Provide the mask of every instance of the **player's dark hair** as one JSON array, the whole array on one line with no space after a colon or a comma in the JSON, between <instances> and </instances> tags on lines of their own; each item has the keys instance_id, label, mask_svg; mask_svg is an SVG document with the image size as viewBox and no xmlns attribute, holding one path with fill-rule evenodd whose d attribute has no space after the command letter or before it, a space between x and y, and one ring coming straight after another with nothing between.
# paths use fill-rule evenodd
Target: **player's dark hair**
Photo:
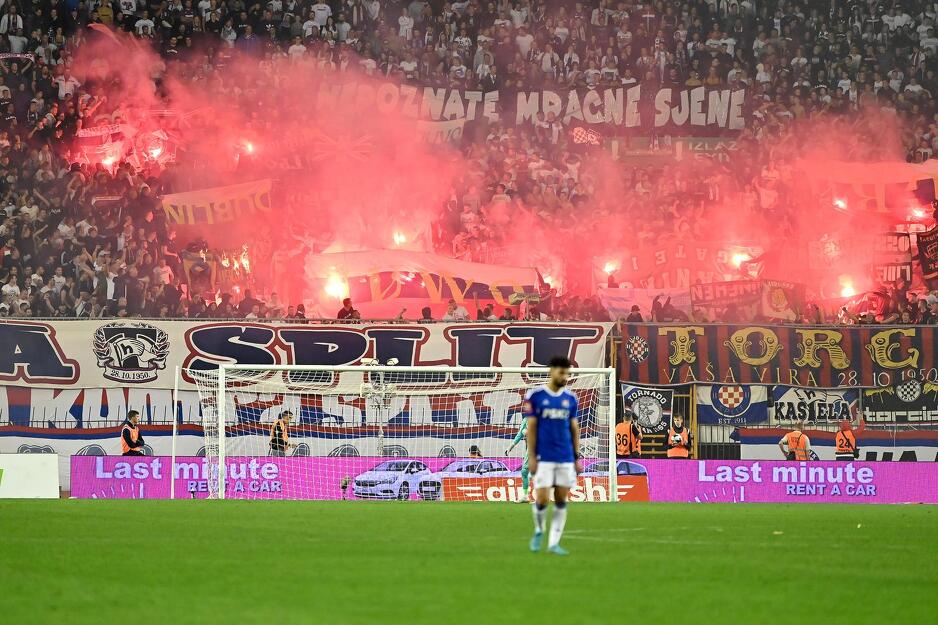
<instances>
[{"instance_id":1,"label":"player's dark hair","mask_svg":"<svg viewBox=\"0 0 938 625\"><path fill-rule=\"evenodd\" d=\"M131 410L127 412L127 417L128 421L131 417L139 416L139 412L136 410Z\"/></svg>"},{"instance_id":2,"label":"player's dark hair","mask_svg":"<svg viewBox=\"0 0 938 625\"><path fill-rule=\"evenodd\" d=\"M555 356L550 359L549 366L551 368L570 368L571 364L570 360L564 356Z\"/></svg>"}]
</instances>

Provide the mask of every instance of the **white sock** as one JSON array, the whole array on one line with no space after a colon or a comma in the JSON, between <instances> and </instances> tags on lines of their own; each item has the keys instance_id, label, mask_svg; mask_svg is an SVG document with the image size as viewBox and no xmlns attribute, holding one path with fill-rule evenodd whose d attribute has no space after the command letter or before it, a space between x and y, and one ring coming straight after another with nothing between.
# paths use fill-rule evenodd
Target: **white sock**
<instances>
[{"instance_id":1,"label":"white sock","mask_svg":"<svg viewBox=\"0 0 938 625\"><path fill-rule=\"evenodd\" d=\"M536 533L543 533L547 514L547 507L546 505L542 507L535 502L532 507Z\"/></svg>"},{"instance_id":2,"label":"white sock","mask_svg":"<svg viewBox=\"0 0 938 625\"><path fill-rule=\"evenodd\" d=\"M551 521L549 536L548 547L553 547L559 544L564 529L567 512L565 502L562 506L555 503L555 507Z\"/></svg>"}]
</instances>

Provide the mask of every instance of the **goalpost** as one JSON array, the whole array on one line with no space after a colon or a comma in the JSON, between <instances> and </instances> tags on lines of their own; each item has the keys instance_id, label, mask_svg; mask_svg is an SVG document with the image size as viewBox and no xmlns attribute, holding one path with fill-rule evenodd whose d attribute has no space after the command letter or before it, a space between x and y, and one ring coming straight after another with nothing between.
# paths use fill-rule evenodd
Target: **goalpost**
<instances>
[{"instance_id":1,"label":"goalpost","mask_svg":"<svg viewBox=\"0 0 938 625\"><path fill-rule=\"evenodd\" d=\"M521 501L524 497L520 470L527 449L523 440L507 453L522 421L522 403L526 391L547 382L547 367L499 368L372 366L325 367L286 365L225 365L210 371L187 370L187 377L195 382L200 396L205 454L203 474L208 483L208 498L271 499L388 499ZM567 388L577 396L584 470L570 499L596 501L615 501L615 371L607 368L573 368ZM283 452L270 446L272 428L287 413L293 414L286 428L289 445Z\"/></svg>"}]
</instances>

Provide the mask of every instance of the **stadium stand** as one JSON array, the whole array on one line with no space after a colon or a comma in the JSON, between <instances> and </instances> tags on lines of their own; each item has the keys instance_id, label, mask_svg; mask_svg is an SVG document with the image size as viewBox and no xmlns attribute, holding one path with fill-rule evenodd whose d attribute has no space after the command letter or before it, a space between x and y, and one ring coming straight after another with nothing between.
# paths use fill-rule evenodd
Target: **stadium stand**
<instances>
[{"instance_id":1,"label":"stadium stand","mask_svg":"<svg viewBox=\"0 0 938 625\"><path fill-rule=\"evenodd\" d=\"M898 120L908 161L921 162L938 153L938 128L933 95L938 87L934 4L917 1L886 3L739 1L577 2L426 2L273 0L251 4L242 0L79 2L2 2L0 76L1 317L280 317L289 311L278 302L246 301L250 280L231 277L239 291L207 302L189 287L181 250L161 208L159 197L179 188L173 170L140 172L131 164L72 163L70 149L83 122L119 112L121 103L107 100L70 74L74 52L101 33L89 26L104 25L126 33L157 50L167 64L184 64L209 75L219 71L231 54L254 55L260 60L314 58L324 71L342 73L357 65L363 72L417 84L489 91L622 85L744 87L751 93L753 122L736 138L738 152L748 156L730 169L718 157L701 163L622 164L615 173L627 193L615 207L593 200L602 176L588 154L573 150L562 120L541 116L522 129L492 123L480 141L465 141L462 148L472 168L463 172L433 226L435 250L456 258L494 263L504 257L502 234L507 216L528 213L547 223L564 224L570 212L606 214L614 210L639 222L634 233L638 241L701 236L710 207L731 196L743 212L757 212L783 227L799 190L791 170L777 163L800 148L793 130L819 121L850 136L876 138L880 130L873 118L859 113L874 111ZM891 284L886 292L890 303L878 321L938 323L938 293L926 294L910 308L906 284ZM597 300L566 297L538 313L560 319L600 320L609 316ZM195 251L234 259L241 251L212 249L209 241ZM574 227L588 237L591 220L582 218ZM823 321L823 313L807 311L804 321Z\"/></svg>"}]
</instances>

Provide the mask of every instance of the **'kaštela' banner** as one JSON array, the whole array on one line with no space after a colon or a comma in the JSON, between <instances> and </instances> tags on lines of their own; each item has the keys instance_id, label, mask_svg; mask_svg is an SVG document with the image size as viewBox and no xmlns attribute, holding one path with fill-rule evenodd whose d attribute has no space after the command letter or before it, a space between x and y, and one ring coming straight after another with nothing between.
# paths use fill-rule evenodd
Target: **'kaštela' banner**
<instances>
[{"instance_id":1,"label":"'ka\u0161tela' banner","mask_svg":"<svg viewBox=\"0 0 938 625\"><path fill-rule=\"evenodd\" d=\"M933 380L938 376L935 346L938 335L934 326L872 326L820 327L769 325L645 324L630 324L623 327L623 340L619 356L620 376L623 382L651 385L676 385L700 382L706 383L777 384L820 388L859 387L874 388L888 386L910 379Z\"/></svg>"}]
</instances>

